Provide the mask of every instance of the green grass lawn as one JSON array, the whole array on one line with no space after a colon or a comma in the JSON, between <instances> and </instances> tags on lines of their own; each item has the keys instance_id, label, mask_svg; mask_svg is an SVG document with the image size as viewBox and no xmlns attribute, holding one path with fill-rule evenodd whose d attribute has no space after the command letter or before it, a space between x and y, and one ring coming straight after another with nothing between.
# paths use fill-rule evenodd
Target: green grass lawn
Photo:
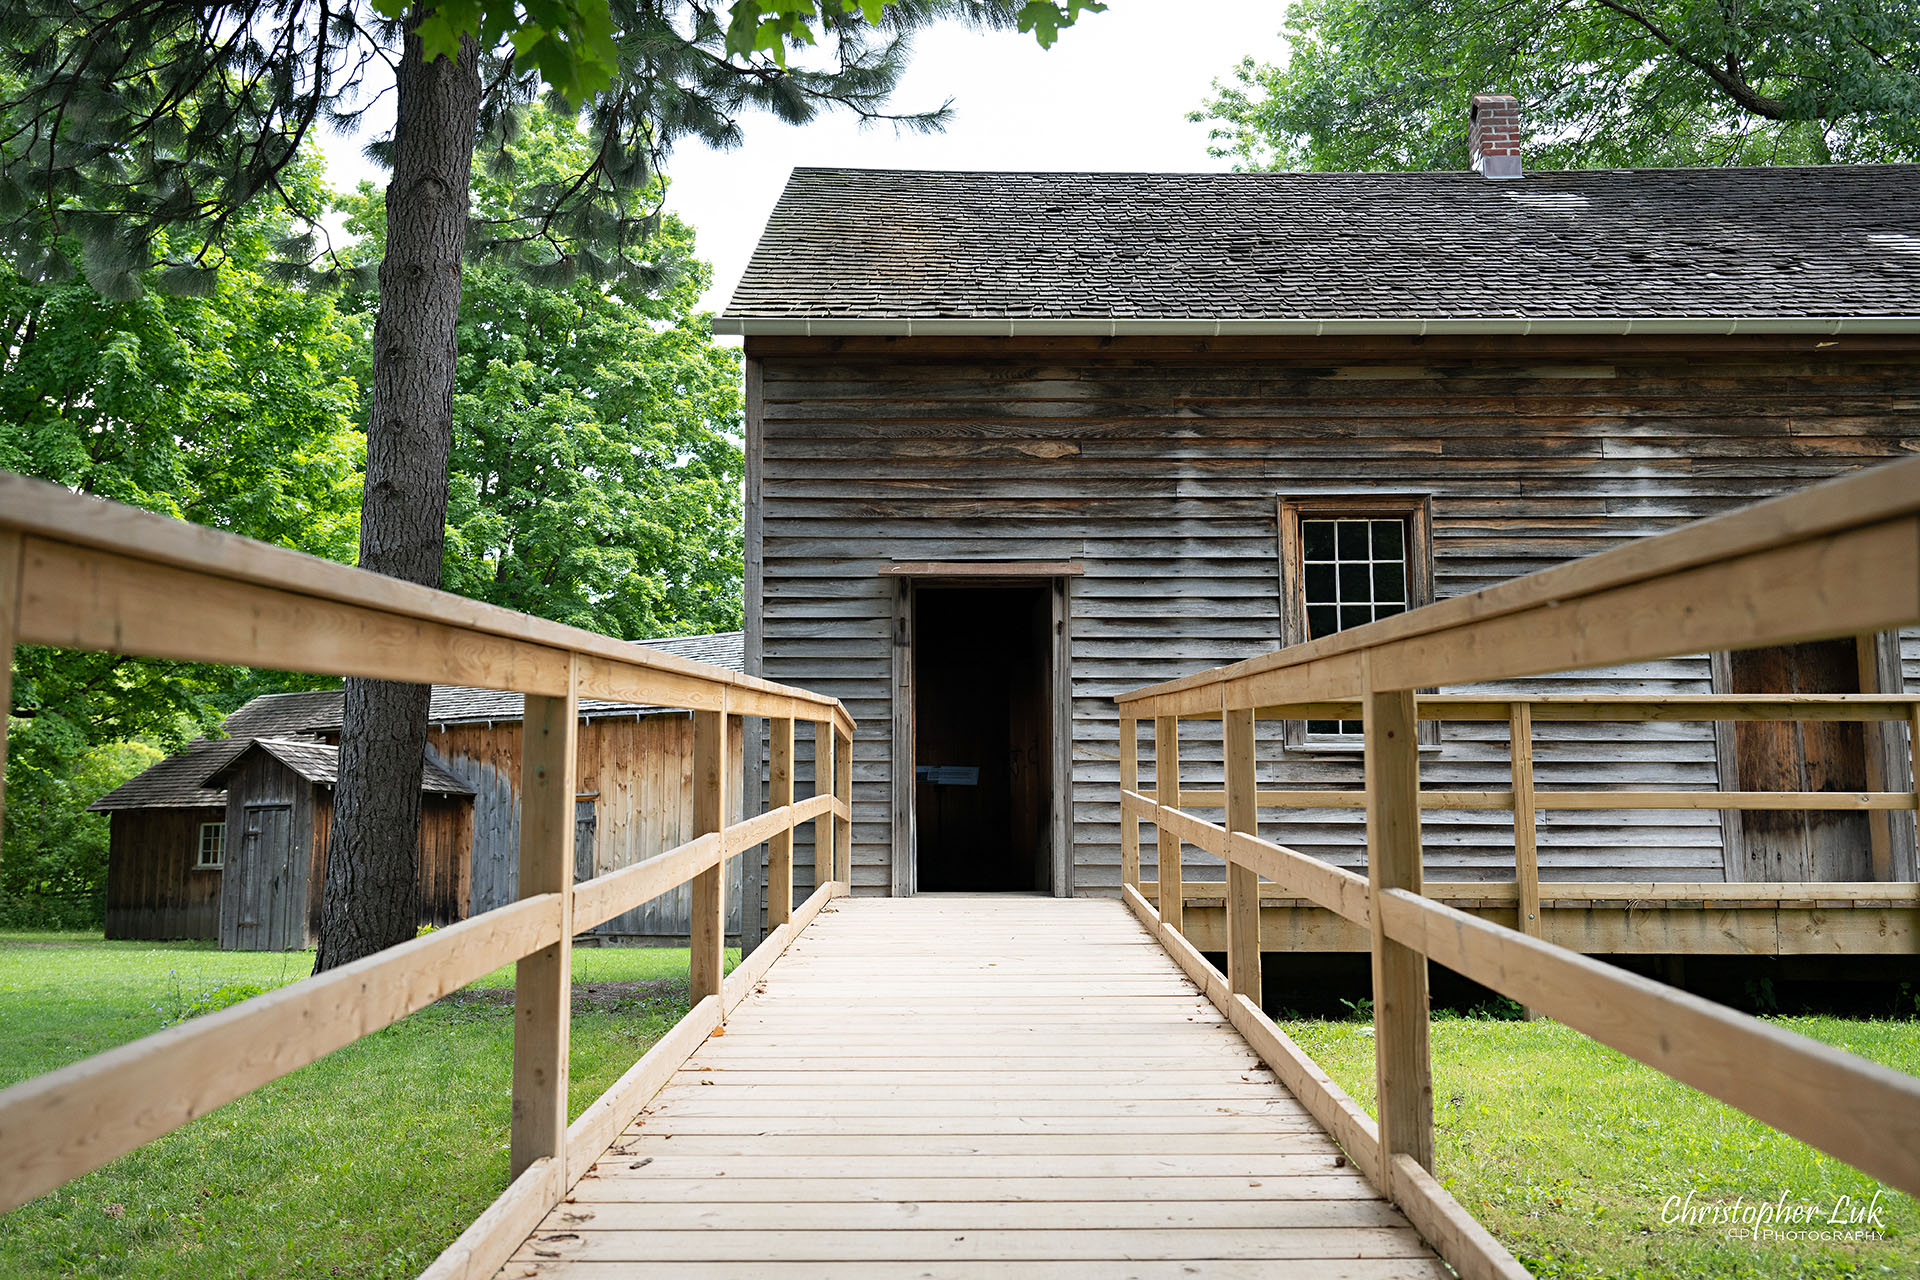
<instances>
[{"instance_id":1,"label":"green grass lawn","mask_svg":"<svg viewBox=\"0 0 1920 1280\"><path fill-rule=\"evenodd\" d=\"M1909 1197L1885 1192L1879 1203L1885 1239L1869 1244L1728 1241L1727 1228L1662 1221L1669 1198L1693 1195L1694 1202L1815 1201L1826 1211L1843 1195L1865 1205L1882 1189L1874 1180L1563 1026L1439 1015L1432 1028L1437 1167L1443 1183L1539 1277L1650 1278L1920 1276L1920 1209ZM1361 1022L1294 1021L1281 1025L1346 1091L1371 1111L1375 1093L1372 1026ZM1910 1073L1920 1074L1920 1021L1859 1021L1819 1017L1777 1018L1778 1025ZM1816 1110L1828 1100L1810 1095L1804 1105Z\"/></svg>"},{"instance_id":2,"label":"green grass lawn","mask_svg":"<svg viewBox=\"0 0 1920 1280\"><path fill-rule=\"evenodd\" d=\"M255 1276L414 1277L505 1187L510 1104L512 971L508 967L374 1035L332 1054L0 1219L0 1276L12 1278L85 1276L236 1277ZM83 935L0 932L0 1087L158 1030L169 1022L308 976L312 953L222 953L208 943L119 943ZM687 1010L686 949L587 948L575 950L570 1109L576 1117Z\"/></svg>"}]
</instances>

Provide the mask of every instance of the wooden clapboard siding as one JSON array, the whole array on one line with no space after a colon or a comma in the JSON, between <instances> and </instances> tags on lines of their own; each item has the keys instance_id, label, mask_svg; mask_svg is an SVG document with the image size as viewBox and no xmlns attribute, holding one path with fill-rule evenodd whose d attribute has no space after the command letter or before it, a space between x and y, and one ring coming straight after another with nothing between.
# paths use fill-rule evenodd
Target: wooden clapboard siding
<instances>
[{"instance_id":1,"label":"wooden clapboard siding","mask_svg":"<svg viewBox=\"0 0 1920 1280\"><path fill-rule=\"evenodd\" d=\"M589 718L580 725L576 789L582 800L590 799L594 808L593 872L600 875L666 851L690 838L693 814L692 719L682 711L639 716ZM428 737L434 761L474 789L472 853L468 900L475 914L516 900L520 818L519 777L522 725L518 721L435 727ZM686 885L603 924L593 931L606 936L685 937L688 931L689 890ZM738 932L741 859L729 867L729 932ZM731 720L729 749L734 762L741 760L741 723ZM734 820L744 816L744 797L736 797Z\"/></svg>"},{"instance_id":2,"label":"wooden clapboard siding","mask_svg":"<svg viewBox=\"0 0 1920 1280\"><path fill-rule=\"evenodd\" d=\"M1281 644L1275 497L1393 491L1432 493L1437 597L1456 595L1920 448L1920 423L1910 411L1920 379L1920 344L1911 339L1484 339L1451 340L750 339L756 437L749 484L761 539L751 549L760 673L841 698L861 725L854 755L854 888L871 893L890 888L890 591L879 570L894 560L1080 560L1085 574L1071 582L1074 884L1111 893L1119 884L1117 692L1265 652ZM1718 812L1542 813L1539 862L1545 879L1721 880L1726 872ZM1538 786L1714 787L1720 778L1710 725L1546 724L1536 730ZM1442 879L1511 877L1510 820L1488 812L1436 815L1427 822L1427 867ZM1711 693L1705 656L1492 686L1517 692ZM1508 767L1504 725L1451 725L1421 768L1431 786L1501 787ZM1267 814L1265 834L1350 867L1362 863L1363 819L1355 813ZM1262 786L1359 786L1356 757L1281 751L1271 725L1259 749ZM1220 786L1219 725L1182 726L1191 787ZM1218 862L1190 852L1193 879L1219 879Z\"/></svg>"},{"instance_id":3,"label":"wooden clapboard siding","mask_svg":"<svg viewBox=\"0 0 1920 1280\"><path fill-rule=\"evenodd\" d=\"M226 821L225 807L119 809L110 814L108 875L104 935L109 939L197 939L217 937L222 870L196 868L201 824Z\"/></svg>"},{"instance_id":4,"label":"wooden clapboard siding","mask_svg":"<svg viewBox=\"0 0 1920 1280\"><path fill-rule=\"evenodd\" d=\"M470 909L471 866L468 852L473 846L474 806L470 797L422 794L418 876L420 923L441 927L466 919ZM318 938L326 856L333 814L333 788L319 787L315 796L313 818L314 871L310 878L308 937Z\"/></svg>"}]
</instances>

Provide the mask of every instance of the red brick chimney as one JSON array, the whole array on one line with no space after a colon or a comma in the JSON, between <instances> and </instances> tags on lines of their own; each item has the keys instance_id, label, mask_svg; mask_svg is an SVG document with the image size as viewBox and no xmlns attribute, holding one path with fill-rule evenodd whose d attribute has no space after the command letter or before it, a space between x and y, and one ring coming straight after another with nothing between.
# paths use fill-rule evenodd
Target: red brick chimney
<instances>
[{"instance_id":1,"label":"red brick chimney","mask_svg":"<svg viewBox=\"0 0 1920 1280\"><path fill-rule=\"evenodd\" d=\"M1469 141L1472 168L1488 179L1514 179L1522 176L1519 103L1515 97L1502 94L1478 94L1471 99Z\"/></svg>"}]
</instances>

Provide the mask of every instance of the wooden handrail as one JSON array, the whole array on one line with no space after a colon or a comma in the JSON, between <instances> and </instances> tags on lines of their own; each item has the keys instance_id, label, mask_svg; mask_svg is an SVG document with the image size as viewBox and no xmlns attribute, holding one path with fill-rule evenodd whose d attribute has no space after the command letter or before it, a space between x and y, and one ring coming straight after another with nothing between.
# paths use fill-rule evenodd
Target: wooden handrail
<instances>
[{"instance_id":1,"label":"wooden handrail","mask_svg":"<svg viewBox=\"0 0 1920 1280\"><path fill-rule=\"evenodd\" d=\"M1123 717L1216 716L1221 710L1357 699L1368 689L1410 689L1519 677L1707 651L1895 629L1920 614L1920 458L1873 468L1572 562L1266 655L1119 695Z\"/></svg>"},{"instance_id":2,"label":"wooden handrail","mask_svg":"<svg viewBox=\"0 0 1920 1280\"><path fill-rule=\"evenodd\" d=\"M525 693L520 901L0 1091L0 1212L26 1202L292 1070L388 1025L505 964L516 963L512 1183L431 1270L434 1276L489 1275L748 989L721 976L725 859L769 840L784 841L790 901L792 831L811 820L832 831L816 848L816 893L742 963L741 976L761 974L829 899L848 892L852 719L837 700L0 473L0 648L22 643L425 683L456 683ZM694 883L694 1009L573 1125L566 1124L571 936L687 883ZM648 860L575 885L572 853L578 700L590 696L693 711L696 723L696 812L709 831ZM727 717L752 716L816 726L816 795L794 802L790 780L773 810L728 824L731 771L725 752ZM0 669L0 697L8 696L9 665Z\"/></svg>"},{"instance_id":3,"label":"wooden handrail","mask_svg":"<svg viewBox=\"0 0 1920 1280\"><path fill-rule=\"evenodd\" d=\"M1540 884L1532 840L1535 812L1586 808L1920 810L1920 697L1909 695L1689 695L1676 697L1416 695L1414 689L1896 629L1920 623L1920 459L1896 463L1512 582L1308 643L1120 696L1123 897L1384 1192L1400 1204L1464 1276L1525 1274L1447 1198L1431 1175L1431 1065L1426 1043L1426 961L1433 960L1596 1038L1912 1194L1920 1194L1920 1081L1538 939L1540 904L1560 899L1636 900L1659 886ZM1824 720L1906 723L1917 774L1912 792L1536 791L1531 745L1539 721ZM1370 1124L1241 992L1260 989L1231 972L1250 963L1247 936L1268 893L1325 907L1371 932L1379 1123ZM1361 719L1366 780L1360 790L1253 790L1242 743L1249 719ZM1506 884L1422 883L1419 813L1434 808L1507 809L1516 815L1516 880ZM1420 720L1507 721L1514 746L1510 790L1422 790L1414 728ZM1243 807L1366 809L1369 878L1259 838ZM1216 972L1180 933L1189 890L1179 868L1183 843L1222 858L1230 970ZM1755 898L1914 901L1916 886L1684 885L1701 900ZM1182 787L1178 741L1180 719L1225 721L1225 789ZM1503 897L1519 907L1518 930L1490 923L1433 900L1442 893ZM1140 890L1137 821L1156 824L1161 877L1151 905ZM1155 724L1153 793L1140 789L1140 722ZM1183 807L1225 810L1223 823L1203 821Z\"/></svg>"}]
</instances>

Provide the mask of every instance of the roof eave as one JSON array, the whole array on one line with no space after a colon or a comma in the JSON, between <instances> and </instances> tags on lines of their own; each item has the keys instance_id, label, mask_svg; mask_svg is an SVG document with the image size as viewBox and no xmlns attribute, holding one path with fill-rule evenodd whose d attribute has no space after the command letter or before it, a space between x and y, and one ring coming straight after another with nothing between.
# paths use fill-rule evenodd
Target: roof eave
<instances>
[{"instance_id":1,"label":"roof eave","mask_svg":"<svg viewBox=\"0 0 1920 1280\"><path fill-rule=\"evenodd\" d=\"M1855 317L1815 316L1696 317L1682 316L1605 317L1458 317L1371 319L1338 318L1236 319L1142 318L975 318L717 317L712 324L716 335L829 337L840 336L967 336L992 337L1088 336L1107 337L1142 336L1221 337L1227 336L1508 335L1590 334L1595 335L1666 334L1675 335L1920 333L1920 315Z\"/></svg>"}]
</instances>

